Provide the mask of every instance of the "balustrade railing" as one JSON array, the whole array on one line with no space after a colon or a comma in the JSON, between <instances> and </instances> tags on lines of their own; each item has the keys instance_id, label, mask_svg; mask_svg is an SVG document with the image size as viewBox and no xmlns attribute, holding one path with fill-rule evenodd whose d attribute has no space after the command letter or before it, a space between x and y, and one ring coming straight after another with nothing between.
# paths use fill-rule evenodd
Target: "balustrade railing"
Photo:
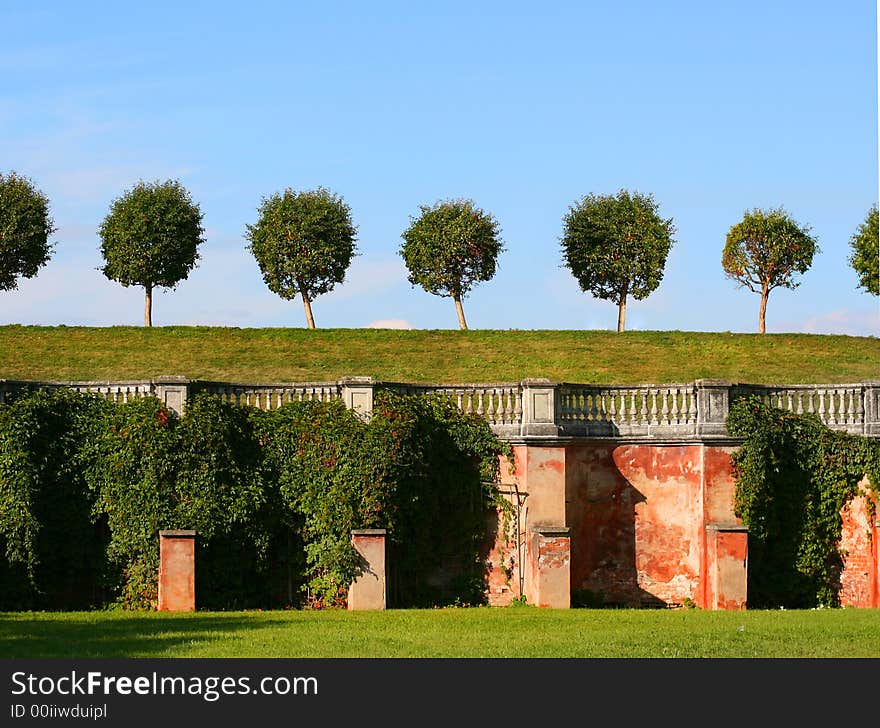
<instances>
[{"instance_id":1,"label":"balustrade railing","mask_svg":"<svg viewBox=\"0 0 880 728\"><path fill-rule=\"evenodd\" d=\"M243 384L199 381L192 384L194 391L206 391L229 403L265 410L276 409L286 403L296 401L313 401L328 402L341 398L341 388L338 382L314 382L290 384Z\"/></svg>"},{"instance_id":2,"label":"balustrade railing","mask_svg":"<svg viewBox=\"0 0 880 728\"><path fill-rule=\"evenodd\" d=\"M0 380L0 404L7 403L16 393L28 389L64 387L85 393L92 393L100 395L112 401L124 403L139 397L151 396L155 394L155 386L152 381L89 382L57 381Z\"/></svg>"},{"instance_id":3,"label":"balustrade railing","mask_svg":"<svg viewBox=\"0 0 880 728\"><path fill-rule=\"evenodd\" d=\"M463 412L484 417L492 426L507 426L518 425L522 422L523 407L521 385L517 383L472 384L452 385L413 384L387 382L378 386L404 394L421 395L431 394L446 397L454 401Z\"/></svg>"},{"instance_id":4,"label":"balustrade railing","mask_svg":"<svg viewBox=\"0 0 880 728\"><path fill-rule=\"evenodd\" d=\"M864 384L822 384L818 385L792 385L780 386L758 385L735 385L732 389L733 399L749 396L757 396L768 405L791 412L798 415L809 413L817 415L826 426L854 433L863 433L865 422L865 409Z\"/></svg>"},{"instance_id":5,"label":"balustrade railing","mask_svg":"<svg viewBox=\"0 0 880 728\"><path fill-rule=\"evenodd\" d=\"M768 404L797 414L814 413L828 426L851 433L880 437L880 380L848 384L796 385L732 384L722 380L698 380L694 383L622 385L553 384L547 380L478 384L425 384L377 382L365 377L353 377L334 382L259 384L216 382L167 377L152 380L109 382L52 382L0 380L0 404L11 401L17 392L36 387L67 387L97 394L122 403L138 397L157 396L171 408L182 412L187 398L202 390L232 404L272 410L288 402L305 400L327 402L340 399L367 418L371 415L373 391L384 389L415 395L435 394L449 398L463 411L485 418L496 433L503 437L569 436L682 439L728 436L724 425L731 403L743 397L756 396Z\"/></svg>"},{"instance_id":6,"label":"balustrade railing","mask_svg":"<svg viewBox=\"0 0 880 728\"><path fill-rule=\"evenodd\" d=\"M695 384L619 386L599 386L564 384L557 387L557 422L566 434L597 435L650 435L674 430L683 434L694 434L697 421L697 401Z\"/></svg>"}]
</instances>

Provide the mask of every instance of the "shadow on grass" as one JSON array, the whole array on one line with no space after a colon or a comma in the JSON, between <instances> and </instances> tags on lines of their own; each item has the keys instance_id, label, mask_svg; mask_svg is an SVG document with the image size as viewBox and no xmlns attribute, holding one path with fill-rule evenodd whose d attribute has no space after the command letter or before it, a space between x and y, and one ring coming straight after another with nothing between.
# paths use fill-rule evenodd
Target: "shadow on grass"
<instances>
[{"instance_id":1,"label":"shadow on grass","mask_svg":"<svg viewBox=\"0 0 880 728\"><path fill-rule=\"evenodd\" d=\"M186 657L191 648L233 639L240 639L247 633L275 626L272 621L260 618L256 613L252 619L238 614L226 617L221 615L160 617L156 616L127 616L107 619L105 613L97 612L93 615L47 614L31 617L21 614L0 616L0 658L88 658L158 657L171 656Z\"/></svg>"}]
</instances>

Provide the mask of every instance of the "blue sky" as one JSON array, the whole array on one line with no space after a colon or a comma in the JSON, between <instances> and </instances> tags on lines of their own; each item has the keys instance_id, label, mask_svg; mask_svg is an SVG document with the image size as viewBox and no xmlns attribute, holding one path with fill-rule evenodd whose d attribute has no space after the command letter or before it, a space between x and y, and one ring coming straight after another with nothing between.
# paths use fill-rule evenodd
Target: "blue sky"
<instances>
[{"instance_id":1,"label":"blue sky","mask_svg":"<svg viewBox=\"0 0 880 728\"><path fill-rule=\"evenodd\" d=\"M50 197L57 249L48 265L13 292L0 292L0 324L135 325L142 323L142 289L124 288L102 277L97 229L112 200L139 180L178 178L200 204L207 233L199 266L174 290L154 295L153 325L305 326L301 303L281 300L266 288L243 237L264 195L283 189L324 186L345 197L357 226L359 253L343 285L313 302L317 327L407 326L423 329L458 328L453 302L409 285L399 251L401 233L422 204L449 197L469 197L499 220L505 245L494 280L476 286L463 304L471 329L614 329L617 308L582 292L560 261L562 215L581 195L613 193L621 187L651 194L679 230L660 287L645 301L629 301L626 324L632 329L755 332L759 297L726 279L719 264L726 232L748 208L783 206L818 237L821 252L797 289L772 291L767 311L767 331L880 335L879 299L861 291L847 261L850 237L878 197L877 6L869 0L736 2L344 3L22 3L4 2L0 51L0 169L28 175Z\"/></svg>"}]
</instances>

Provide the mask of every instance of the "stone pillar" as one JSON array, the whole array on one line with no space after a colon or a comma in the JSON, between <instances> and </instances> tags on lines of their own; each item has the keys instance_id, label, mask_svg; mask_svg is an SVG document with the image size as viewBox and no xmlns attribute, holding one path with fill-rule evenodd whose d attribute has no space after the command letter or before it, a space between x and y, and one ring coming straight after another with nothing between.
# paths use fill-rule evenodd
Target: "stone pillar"
<instances>
[{"instance_id":1,"label":"stone pillar","mask_svg":"<svg viewBox=\"0 0 880 728\"><path fill-rule=\"evenodd\" d=\"M179 416L183 415L186 401L189 395L189 381L187 378L178 376L163 376L153 380L156 396L168 409L173 411Z\"/></svg>"},{"instance_id":2,"label":"stone pillar","mask_svg":"<svg viewBox=\"0 0 880 728\"><path fill-rule=\"evenodd\" d=\"M532 530L529 546L529 572L526 597L528 603L539 607L565 609L570 608L570 571L571 551L570 528L564 527L535 526Z\"/></svg>"},{"instance_id":3,"label":"stone pillar","mask_svg":"<svg viewBox=\"0 0 880 728\"><path fill-rule=\"evenodd\" d=\"M548 379L526 379L521 382L523 407L521 431L521 436L558 436L559 430L556 424L555 399L555 385Z\"/></svg>"},{"instance_id":4,"label":"stone pillar","mask_svg":"<svg viewBox=\"0 0 880 728\"><path fill-rule=\"evenodd\" d=\"M195 611L195 530L167 530L159 532L160 542L160 558L158 596L158 611Z\"/></svg>"},{"instance_id":5,"label":"stone pillar","mask_svg":"<svg viewBox=\"0 0 880 728\"><path fill-rule=\"evenodd\" d=\"M348 610L382 610L386 608L385 529L353 530L351 535L352 543L362 559L362 572L351 584L348 591L347 606Z\"/></svg>"},{"instance_id":6,"label":"stone pillar","mask_svg":"<svg viewBox=\"0 0 880 728\"><path fill-rule=\"evenodd\" d=\"M747 568L748 534L746 526L710 524L706 526L706 577L707 581L705 609L714 610L738 610L745 609L747 604Z\"/></svg>"},{"instance_id":7,"label":"stone pillar","mask_svg":"<svg viewBox=\"0 0 880 728\"><path fill-rule=\"evenodd\" d=\"M695 383L697 390L697 436L727 436L725 422L729 412L731 383L727 380L715 379L698 379Z\"/></svg>"},{"instance_id":8,"label":"stone pillar","mask_svg":"<svg viewBox=\"0 0 880 728\"><path fill-rule=\"evenodd\" d=\"M864 434L867 436L880 436L880 380L870 380L863 382L864 412Z\"/></svg>"},{"instance_id":9,"label":"stone pillar","mask_svg":"<svg viewBox=\"0 0 880 728\"><path fill-rule=\"evenodd\" d=\"M368 422L372 416L373 402L373 382L371 377L356 376L343 378L340 383L343 402L346 407L356 412L361 419Z\"/></svg>"}]
</instances>

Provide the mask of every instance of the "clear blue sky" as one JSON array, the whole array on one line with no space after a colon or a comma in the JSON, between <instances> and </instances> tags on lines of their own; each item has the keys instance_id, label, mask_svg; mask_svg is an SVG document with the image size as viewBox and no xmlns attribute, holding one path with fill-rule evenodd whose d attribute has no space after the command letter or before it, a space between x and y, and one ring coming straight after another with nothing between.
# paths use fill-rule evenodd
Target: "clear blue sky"
<instances>
[{"instance_id":1,"label":"clear blue sky","mask_svg":"<svg viewBox=\"0 0 880 728\"><path fill-rule=\"evenodd\" d=\"M471 329L614 329L617 308L582 292L561 262L559 238L567 206L586 193L611 193L623 187L652 194L678 230L662 284L647 300L628 304L628 328L756 332L759 297L725 278L719 262L726 232L748 208L781 205L816 234L822 251L796 291L774 290L768 306L767 330L880 335L879 299L856 289L857 277L848 264L849 238L878 198L877 7L873 0L692 2L339 2L335 4L255 1L246 3L4 3L0 35L0 169L29 175L50 198L58 245L50 263L16 291L0 293L0 323L112 325L142 323L142 289L126 289L102 277L97 229L112 200L139 180L179 178L202 208L207 235L199 265L177 289L155 294L154 325L305 326L301 303L282 301L265 287L243 236L263 196L282 189L324 186L342 195L351 207L360 251L343 285L313 303L318 327L363 327L379 322L423 328L458 328L453 303L410 286L398 251L402 233L422 203L467 196L499 219L506 248L494 280L476 286L464 303Z\"/></svg>"}]
</instances>

